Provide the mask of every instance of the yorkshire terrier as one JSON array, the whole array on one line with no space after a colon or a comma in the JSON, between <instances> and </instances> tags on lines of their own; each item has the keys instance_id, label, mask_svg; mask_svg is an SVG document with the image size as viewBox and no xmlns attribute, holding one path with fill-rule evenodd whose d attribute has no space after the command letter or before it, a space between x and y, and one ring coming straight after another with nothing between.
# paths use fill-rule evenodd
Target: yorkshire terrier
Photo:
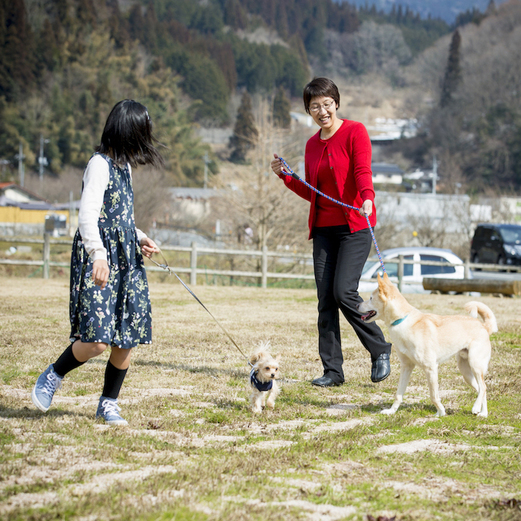
<instances>
[{"instance_id":1,"label":"yorkshire terrier","mask_svg":"<svg viewBox=\"0 0 521 521\"><path fill-rule=\"evenodd\" d=\"M252 390L251 399L251 408L254 413L262 413L262 408L266 406L273 409L275 404L275 400L280 391L276 378L278 378L280 354L273 357L269 352L269 341L260 345L251 356L250 361L252 368L250 375L250 382Z\"/></svg>"}]
</instances>

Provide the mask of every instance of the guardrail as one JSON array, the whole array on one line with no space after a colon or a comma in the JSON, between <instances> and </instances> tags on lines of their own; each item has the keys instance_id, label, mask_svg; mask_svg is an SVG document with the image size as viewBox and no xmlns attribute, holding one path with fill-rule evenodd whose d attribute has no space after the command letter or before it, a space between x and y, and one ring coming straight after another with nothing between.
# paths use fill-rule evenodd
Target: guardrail
<instances>
[{"instance_id":1,"label":"guardrail","mask_svg":"<svg viewBox=\"0 0 521 521\"><path fill-rule=\"evenodd\" d=\"M274 272L268 271L269 259L286 259L312 264L312 255L286 252L273 252L265 248L261 250L221 249L202 247L193 242L191 247L173 246L162 246L162 252L185 252L190 254L190 267L176 266L171 266L172 270L179 274L188 274L191 286L197 285L197 275L214 275L234 277L246 277L260 279L261 287L266 288L269 279L314 280L314 274ZM69 263L51 261L51 245L72 245L72 241L52 239L50 234L45 233L43 239L15 238L0 237L0 241L9 243L22 244L43 244L43 251L42 260L0 259L0 265L21 265L43 267L42 278L49 278L51 267L70 268ZM260 271L225 270L202 268L198 267L198 260L203 255L245 256L260 259ZM481 269L489 271L504 271L508 269L514 271L521 271L521 267L490 264L474 264L467 260L464 264L455 264L446 262L405 260L402 255L392 261L398 264L398 287L402 291L404 282L403 277L405 264L416 264L438 266L464 266L465 278L470 278L471 269ZM156 272L165 272L162 268L147 265L147 271ZM377 256L369 258L378 262ZM369 281L372 279L362 278L361 281Z\"/></svg>"}]
</instances>

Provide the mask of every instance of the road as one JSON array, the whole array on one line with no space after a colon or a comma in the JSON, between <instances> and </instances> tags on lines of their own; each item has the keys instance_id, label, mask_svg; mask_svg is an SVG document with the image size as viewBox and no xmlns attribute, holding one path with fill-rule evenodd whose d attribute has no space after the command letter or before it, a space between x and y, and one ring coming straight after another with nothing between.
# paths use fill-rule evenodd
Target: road
<instances>
[{"instance_id":1,"label":"road","mask_svg":"<svg viewBox=\"0 0 521 521\"><path fill-rule=\"evenodd\" d=\"M521 280L521 272L512 272L504 273L506 272L484 271L480 271L472 270L472 274L473 278L478 279L487 279L510 280Z\"/></svg>"}]
</instances>

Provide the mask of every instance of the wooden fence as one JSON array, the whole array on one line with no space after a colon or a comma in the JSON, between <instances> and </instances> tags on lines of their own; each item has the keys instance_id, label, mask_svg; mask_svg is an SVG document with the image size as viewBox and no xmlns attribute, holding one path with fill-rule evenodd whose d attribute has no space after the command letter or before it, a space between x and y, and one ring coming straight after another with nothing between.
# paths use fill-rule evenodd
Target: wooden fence
<instances>
[{"instance_id":1,"label":"wooden fence","mask_svg":"<svg viewBox=\"0 0 521 521\"><path fill-rule=\"evenodd\" d=\"M314 280L314 274L290 272L269 272L268 268L270 259L284 259L289 262L312 265L312 255L286 252L272 252L265 248L261 251L255 250L241 250L208 248L192 243L191 247L173 246L162 246L162 252L184 252L189 253L190 260L189 267L177 266L170 266L171 270L178 274L189 274L189 283L193 286L197 285L197 275L217 275L221 276L254 278L260 281L260 286L266 288L270 279ZM43 245L43 255L41 260L0 259L0 265L11 265L43 267L42 272L42 278L49 278L51 267L70 268L70 263L51 261L51 245L72 245L70 240L53 239L50 234L45 233L43 239L15 238L0 237L1 242L20 244L34 244ZM249 271L210 269L198 265L199 258L204 255L217 256L242 256L260 259L260 269L256 271ZM472 264L468 260L463 264L465 271L465 278L469 280L471 269L481 269L489 271L503 271L506 267L493 264ZM402 291L404 267L407 264L414 264L416 261L406 260L401 256L397 259L398 265L398 286ZM462 266L460 264L432 261L420 261L421 265L452 266ZM163 268L147 265L147 271L156 272L164 272ZM508 270L521 271L519 267L508 266ZM362 277L362 281L370 281ZM374 257L375 262L379 258Z\"/></svg>"}]
</instances>

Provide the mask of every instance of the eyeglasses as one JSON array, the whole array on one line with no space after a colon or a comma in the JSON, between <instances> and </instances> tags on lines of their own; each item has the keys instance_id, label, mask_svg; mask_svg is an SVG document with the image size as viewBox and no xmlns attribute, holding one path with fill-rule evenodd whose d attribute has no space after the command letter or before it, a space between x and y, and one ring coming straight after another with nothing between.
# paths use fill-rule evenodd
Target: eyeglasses
<instances>
[{"instance_id":1,"label":"eyeglasses","mask_svg":"<svg viewBox=\"0 0 521 521\"><path fill-rule=\"evenodd\" d=\"M310 106L310 112L319 113L323 107L327 112L335 103L334 101L328 101L321 105L318 104Z\"/></svg>"}]
</instances>

